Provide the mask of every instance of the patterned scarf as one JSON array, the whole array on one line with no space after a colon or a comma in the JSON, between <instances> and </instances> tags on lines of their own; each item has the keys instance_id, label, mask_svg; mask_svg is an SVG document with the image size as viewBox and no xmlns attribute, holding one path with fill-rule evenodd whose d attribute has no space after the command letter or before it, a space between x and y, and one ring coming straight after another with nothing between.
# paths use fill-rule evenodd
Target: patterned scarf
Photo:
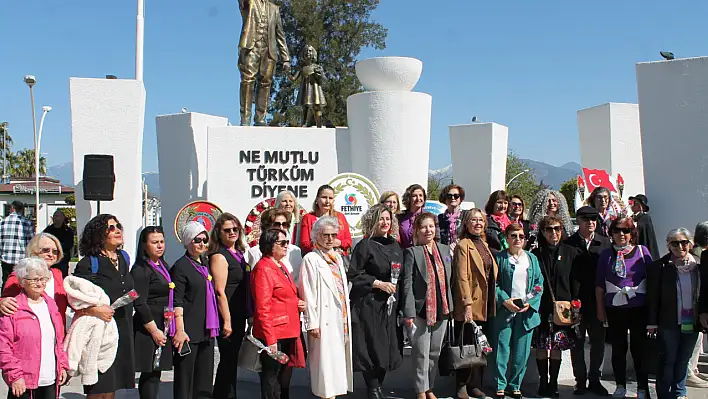
<instances>
[{"instance_id":1,"label":"patterned scarf","mask_svg":"<svg viewBox=\"0 0 708 399\"><path fill-rule=\"evenodd\" d=\"M491 216L494 221L500 226L502 232L504 232L506 229L511 223L510 219L509 219L507 214L497 215L496 214L492 214Z\"/></svg>"},{"instance_id":2,"label":"patterned scarf","mask_svg":"<svg viewBox=\"0 0 708 399\"><path fill-rule=\"evenodd\" d=\"M342 306L342 316L344 331L345 342L348 342L349 338L348 321L347 323L348 318L347 299L342 275L340 271L340 267L335 251L330 251L326 254L318 248L317 252L322 258L329 265L336 284Z\"/></svg>"},{"instance_id":3,"label":"patterned scarf","mask_svg":"<svg viewBox=\"0 0 708 399\"><path fill-rule=\"evenodd\" d=\"M459 241L457 235L457 221L461 214L460 208L458 208L453 212L445 212L445 217L447 218L449 227L448 229L449 233L449 243L456 243Z\"/></svg>"},{"instance_id":4,"label":"patterned scarf","mask_svg":"<svg viewBox=\"0 0 708 399\"><path fill-rule=\"evenodd\" d=\"M442 260L436 244L434 242L432 248L432 253L435 260L435 265L433 266L426 246L423 246L429 280L426 297L426 313L427 325L431 326L435 325L437 317L437 299L436 286L434 276L437 275L441 291L442 305L442 314L445 315L449 314L449 308L447 300L447 291L445 275L444 264Z\"/></svg>"},{"instance_id":5,"label":"patterned scarf","mask_svg":"<svg viewBox=\"0 0 708 399\"><path fill-rule=\"evenodd\" d=\"M614 248L617 253L616 259L613 271L618 277L622 278L626 278L627 274L626 271L625 256L631 252L635 247L632 245L627 245L623 247L617 246L615 244Z\"/></svg>"}]
</instances>

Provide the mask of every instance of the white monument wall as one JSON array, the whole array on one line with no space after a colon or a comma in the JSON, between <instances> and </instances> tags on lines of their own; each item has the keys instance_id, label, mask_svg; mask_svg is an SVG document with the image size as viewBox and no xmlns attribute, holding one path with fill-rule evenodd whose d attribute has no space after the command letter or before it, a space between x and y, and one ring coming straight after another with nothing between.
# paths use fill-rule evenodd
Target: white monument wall
<instances>
[{"instance_id":1,"label":"white monument wall","mask_svg":"<svg viewBox=\"0 0 708 399\"><path fill-rule=\"evenodd\" d=\"M708 220L708 57L694 58L636 64L640 114L646 190L658 240L661 244L670 228L685 227L692 231L697 222Z\"/></svg>"},{"instance_id":2,"label":"white monument wall","mask_svg":"<svg viewBox=\"0 0 708 399\"><path fill-rule=\"evenodd\" d=\"M429 161L432 97L424 93L405 91L370 91L349 96L347 106L351 151L351 171L367 177L374 183L380 192L392 190L402 195L408 185L417 183L427 188Z\"/></svg>"},{"instance_id":3,"label":"white monument wall","mask_svg":"<svg viewBox=\"0 0 708 399\"><path fill-rule=\"evenodd\" d=\"M70 97L74 182L76 186L76 206L78 233L81 234L84 226L91 218L97 215L96 201L84 201L82 185L84 154L98 154L113 155L116 180L113 202L101 202L101 212L115 215L124 226L125 242L124 249L134 258L137 239L142 226L142 149L146 93L143 83L135 80L110 79L70 78Z\"/></svg>"},{"instance_id":4,"label":"white monument wall","mask_svg":"<svg viewBox=\"0 0 708 399\"><path fill-rule=\"evenodd\" d=\"M479 208L484 208L490 194L495 191L505 189L506 164L508 145L508 127L494 123L476 123L474 124L450 126L450 143L452 164L455 183L465 188L466 196L466 201L473 201Z\"/></svg>"},{"instance_id":5,"label":"white monument wall","mask_svg":"<svg viewBox=\"0 0 708 399\"><path fill-rule=\"evenodd\" d=\"M238 126L220 127L208 126L207 179L209 183L206 190L207 199L221 207L223 211L232 213L244 222L251 209L261 201L275 197L281 190L290 189L298 196L298 201L307 211L311 209L318 187L329 182L338 173L337 140L335 129L288 127L244 127Z\"/></svg>"},{"instance_id":6,"label":"white monument wall","mask_svg":"<svg viewBox=\"0 0 708 399\"><path fill-rule=\"evenodd\" d=\"M621 174L625 182L624 197L644 193L645 189L644 172L642 152L642 139L640 133L638 104L625 103L609 103L578 111L577 115L582 167L586 168L606 170L613 178L612 183L616 187L616 174Z\"/></svg>"},{"instance_id":7,"label":"white monument wall","mask_svg":"<svg viewBox=\"0 0 708 399\"><path fill-rule=\"evenodd\" d=\"M227 126L228 122L227 118L192 112L160 116L156 117L158 152L158 165L160 173L161 204L164 229L167 247L166 259L171 263L177 260L183 253L183 245L178 241L174 231L174 222L177 214L181 208L189 202L206 199L207 171L207 126Z\"/></svg>"}]
</instances>

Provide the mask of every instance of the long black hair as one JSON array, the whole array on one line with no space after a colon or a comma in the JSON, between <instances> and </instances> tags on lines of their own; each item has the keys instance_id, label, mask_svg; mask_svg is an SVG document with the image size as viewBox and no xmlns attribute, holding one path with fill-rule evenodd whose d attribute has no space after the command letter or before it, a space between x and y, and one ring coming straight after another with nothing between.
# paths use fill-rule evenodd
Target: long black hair
<instances>
[{"instance_id":1,"label":"long black hair","mask_svg":"<svg viewBox=\"0 0 708 399\"><path fill-rule=\"evenodd\" d=\"M136 263L148 264L149 259L150 260L146 250L146 247L149 235L155 233L162 234L164 238L164 231L161 226L148 226L143 228L140 234L138 242L135 260L136 260ZM163 263L163 264L167 265L164 258L164 252L160 259Z\"/></svg>"},{"instance_id":2,"label":"long black hair","mask_svg":"<svg viewBox=\"0 0 708 399\"><path fill-rule=\"evenodd\" d=\"M119 221L114 215L108 214L100 214L89 221L85 226L82 232L79 242L79 251L82 256L99 256L104 248L106 239L108 235L108 222L111 220L115 220L117 224Z\"/></svg>"}]
</instances>

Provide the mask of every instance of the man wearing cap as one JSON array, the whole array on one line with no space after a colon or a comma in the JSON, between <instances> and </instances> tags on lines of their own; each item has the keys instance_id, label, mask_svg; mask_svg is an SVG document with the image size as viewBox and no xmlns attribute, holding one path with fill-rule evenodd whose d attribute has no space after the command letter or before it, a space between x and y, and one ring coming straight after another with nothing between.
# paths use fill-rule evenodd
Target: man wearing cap
<instances>
[{"instance_id":1,"label":"man wearing cap","mask_svg":"<svg viewBox=\"0 0 708 399\"><path fill-rule=\"evenodd\" d=\"M637 227L637 245L644 245L650 252L652 259L659 259L660 257L659 250L652 220L648 213L649 211L648 200L644 194L640 194L628 198L633 212L632 217Z\"/></svg>"},{"instance_id":2,"label":"man wearing cap","mask_svg":"<svg viewBox=\"0 0 708 399\"><path fill-rule=\"evenodd\" d=\"M576 345L571 351L571 359L576 382L574 394L581 395L588 390L599 396L606 396L610 394L600 381L605 349L605 329L602 323L597 319L595 293L596 267L600 253L604 250L611 247L611 241L606 237L595 233L600 215L594 207L584 206L576 211L576 219L578 223L578 229L565 243L578 249L579 253L571 277L576 280L580 287L578 296L581 301L581 320ZM586 333L590 336L590 367L589 374L585 359L584 348Z\"/></svg>"}]
</instances>

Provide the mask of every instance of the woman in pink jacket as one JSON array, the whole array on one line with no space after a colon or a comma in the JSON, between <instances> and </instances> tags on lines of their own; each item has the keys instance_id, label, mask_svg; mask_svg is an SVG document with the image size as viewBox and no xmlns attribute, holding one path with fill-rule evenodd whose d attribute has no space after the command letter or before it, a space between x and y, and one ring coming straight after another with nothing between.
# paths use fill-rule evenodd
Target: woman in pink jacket
<instances>
[{"instance_id":1,"label":"woman in pink jacket","mask_svg":"<svg viewBox=\"0 0 708 399\"><path fill-rule=\"evenodd\" d=\"M0 366L3 378L9 388L8 399L54 399L59 397L59 387L67 382L68 359L63 347L64 331L63 322L55 301L44 292L45 286L50 278L50 272L44 260L37 258L24 258L16 265L14 271L22 288L22 292L16 296L18 310L12 315L0 317Z\"/></svg>"}]
</instances>

